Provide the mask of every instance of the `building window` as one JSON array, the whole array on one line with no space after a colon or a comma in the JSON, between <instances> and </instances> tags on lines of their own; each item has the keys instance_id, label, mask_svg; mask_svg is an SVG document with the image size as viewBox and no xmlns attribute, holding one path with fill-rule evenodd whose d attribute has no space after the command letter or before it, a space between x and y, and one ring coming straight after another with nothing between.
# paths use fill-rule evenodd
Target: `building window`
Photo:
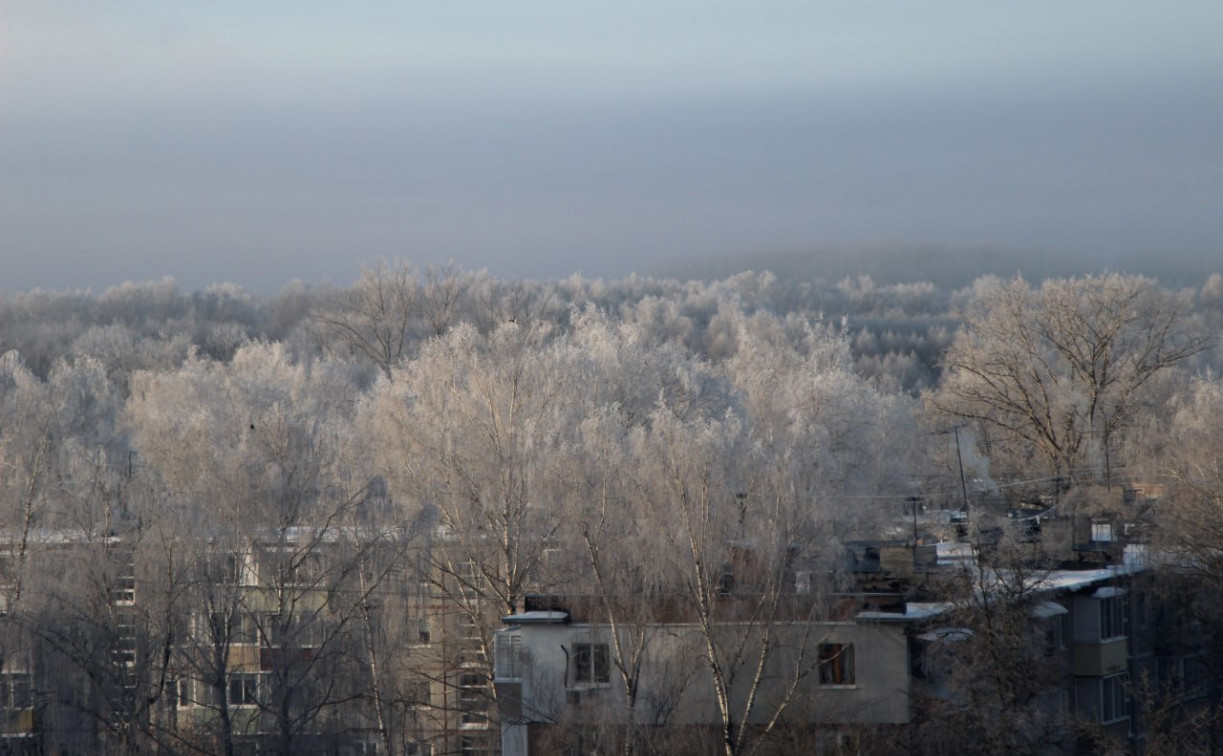
<instances>
[{"instance_id":1,"label":"building window","mask_svg":"<svg viewBox=\"0 0 1223 756\"><path fill-rule=\"evenodd\" d=\"M487 705L486 680L484 676L478 673L464 673L459 676L458 685L459 689L458 693L460 705L466 710L470 710L474 708L483 708Z\"/></svg>"},{"instance_id":2,"label":"building window","mask_svg":"<svg viewBox=\"0 0 1223 756\"><path fill-rule=\"evenodd\" d=\"M613 751L609 748L604 748L605 744L600 742L598 730L590 730L576 729L566 737L566 746L563 752L564 756L585 756L589 754L608 753Z\"/></svg>"},{"instance_id":3,"label":"building window","mask_svg":"<svg viewBox=\"0 0 1223 756\"><path fill-rule=\"evenodd\" d=\"M135 602L135 573L134 562L129 558L122 562L116 576L112 594L116 605L121 606L132 606Z\"/></svg>"},{"instance_id":4,"label":"building window","mask_svg":"<svg viewBox=\"0 0 1223 756\"><path fill-rule=\"evenodd\" d=\"M21 710L31 708L33 704L32 696L31 679L29 673L7 673L0 676L0 709L9 710Z\"/></svg>"},{"instance_id":5,"label":"building window","mask_svg":"<svg viewBox=\"0 0 1223 756\"><path fill-rule=\"evenodd\" d=\"M173 704L178 707L189 707L192 703L192 682L190 678L174 678L172 677L167 680L165 688L166 693Z\"/></svg>"},{"instance_id":6,"label":"building window","mask_svg":"<svg viewBox=\"0 0 1223 756\"><path fill-rule=\"evenodd\" d=\"M855 670L854 649L852 644L827 643L819 645L819 677L821 686L851 686L855 684Z\"/></svg>"},{"instance_id":7,"label":"building window","mask_svg":"<svg viewBox=\"0 0 1223 756\"><path fill-rule=\"evenodd\" d=\"M1107 543L1113 541L1113 523L1110 521L1093 521L1091 526L1092 528L1092 541L1099 543Z\"/></svg>"},{"instance_id":8,"label":"building window","mask_svg":"<svg viewBox=\"0 0 1223 756\"><path fill-rule=\"evenodd\" d=\"M459 750L460 756L477 756L494 752L495 749L488 737L476 734L465 735L460 739Z\"/></svg>"},{"instance_id":9,"label":"building window","mask_svg":"<svg viewBox=\"0 0 1223 756\"><path fill-rule=\"evenodd\" d=\"M464 613L459 616L457 626L458 640L460 652L460 661L478 663L482 664L487 662L484 638L481 628L474 617Z\"/></svg>"},{"instance_id":10,"label":"building window","mask_svg":"<svg viewBox=\"0 0 1223 756\"><path fill-rule=\"evenodd\" d=\"M1050 657L1056 654L1061 649L1061 643L1059 638L1060 632L1060 621L1059 623L1046 629L1044 655Z\"/></svg>"},{"instance_id":11,"label":"building window","mask_svg":"<svg viewBox=\"0 0 1223 756\"><path fill-rule=\"evenodd\" d=\"M112 658L116 665L125 667L135 664L137 652L137 629L135 615L127 612L121 612L115 614L115 620L113 640L111 652Z\"/></svg>"},{"instance_id":12,"label":"building window","mask_svg":"<svg viewBox=\"0 0 1223 756\"><path fill-rule=\"evenodd\" d=\"M490 704L487 687L487 679L483 674L466 672L460 675L458 679L458 702L461 713L460 724L467 727L482 727L488 724L487 710Z\"/></svg>"},{"instance_id":13,"label":"building window","mask_svg":"<svg viewBox=\"0 0 1223 756\"><path fill-rule=\"evenodd\" d=\"M610 682L610 655L608 643L575 643L573 655L574 669L574 682L581 684L605 684Z\"/></svg>"},{"instance_id":14,"label":"building window","mask_svg":"<svg viewBox=\"0 0 1223 756\"><path fill-rule=\"evenodd\" d=\"M326 634L322 621L317 616L306 616L296 619L287 619L281 615L269 614L258 617L249 614L245 614L247 624L242 625L239 632L244 642L257 642L261 635L266 646L280 648L316 648L324 645Z\"/></svg>"},{"instance_id":15,"label":"building window","mask_svg":"<svg viewBox=\"0 0 1223 756\"><path fill-rule=\"evenodd\" d=\"M463 587L471 587L477 585L481 577L481 571L474 560L465 560L456 565L455 575Z\"/></svg>"},{"instance_id":16,"label":"building window","mask_svg":"<svg viewBox=\"0 0 1223 756\"><path fill-rule=\"evenodd\" d=\"M497 677L503 679L520 679L523 673L522 654L522 636L517 634L501 634L496 637L495 645L496 669Z\"/></svg>"},{"instance_id":17,"label":"building window","mask_svg":"<svg viewBox=\"0 0 1223 756\"><path fill-rule=\"evenodd\" d=\"M233 619L233 623L230 628L230 643L236 645L256 645L259 640L259 624L253 614L248 612L238 612Z\"/></svg>"},{"instance_id":18,"label":"building window","mask_svg":"<svg viewBox=\"0 0 1223 756\"><path fill-rule=\"evenodd\" d=\"M213 612L208 615L206 620L200 619L200 640L209 645L253 645L259 641L259 628L255 617L249 612Z\"/></svg>"},{"instance_id":19,"label":"building window","mask_svg":"<svg viewBox=\"0 0 1223 756\"><path fill-rule=\"evenodd\" d=\"M486 714L476 711L464 711L461 713L460 724L463 726L473 728L484 728L489 724L489 720Z\"/></svg>"},{"instance_id":20,"label":"building window","mask_svg":"<svg viewBox=\"0 0 1223 756\"><path fill-rule=\"evenodd\" d=\"M1124 597L1120 595L1115 595L1100 599L1099 605L1100 613L1100 635L1102 641L1126 636Z\"/></svg>"},{"instance_id":21,"label":"building window","mask_svg":"<svg viewBox=\"0 0 1223 756\"><path fill-rule=\"evenodd\" d=\"M253 705L258 704L258 674L238 673L231 675L229 682L229 703L236 706Z\"/></svg>"},{"instance_id":22,"label":"building window","mask_svg":"<svg viewBox=\"0 0 1223 756\"><path fill-rule=\"evenodd\" d=\"M1181 662L1182 696L1186 700L1202 697L1208 692L1208 686L1210 671L1204 652L1191 655L1185 656Z\"/></svg>"},{"instance_id":23,"label":"building window","mask_svg":"<svg viewBox=\"0 0 1223 756\"><path fill-rule=\"evenodd\" d=\"M431 699L431 685L428 680L408 682L405 689L405 698L409 704L419 706L430 706L432 702Z\"/></svg>"},{"instance_id":24,"label":"building window","mask_svg":"<svg viewBox=\"0 0 1223 756\"><path fill-rule=\"evenodd\" d=\"M1101 694L1100 721L1105 724L1125 719L1130 715L1127 687L1129 677L1125 674L1120 674L1101 678Z\"/></svg>"},{"instance_id":25,"label":"building window","mask_svg":"<svg viewBox=\"0 0 1223 756\"><path fill-rule=\"evenodd\" d=\"M224 556L222 568L225 580L228 584L237 585L241 583L242 575L242 563L236 555L228 554Z\"/></svg>"},{"instance_id":26,"label":"building window","mask_svg":"<svg viewBox=\"0 0 1223 756\"><path fill-rule=\"evenodd\" d=\"M304 587L315 587L322 581L325 571L321 556L315 553L306 553L295 559L291 558L286 565L286 584Z\"/></svg>"}]
</instances>

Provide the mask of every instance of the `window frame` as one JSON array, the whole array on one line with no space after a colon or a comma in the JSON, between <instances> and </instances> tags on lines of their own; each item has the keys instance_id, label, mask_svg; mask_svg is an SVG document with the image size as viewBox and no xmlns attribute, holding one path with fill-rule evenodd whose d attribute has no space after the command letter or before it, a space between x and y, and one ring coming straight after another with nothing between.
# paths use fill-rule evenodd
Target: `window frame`
<instances>
[{"instance_id":1,"label":"window frame","mask_svg":"<svg viewBox=\"0 0 1223 756\"><path fill-rule=\"evenodd\" d=\"M611 681L611 661L610 646L607 642L587 641L573 643L573 683L578 686L608 685Z\"/></svg>"},{"instance_id":2,"label":"window frame","mask_svg":"<svg viewBox=\"0 0 1223 756\"><path fill-rule=\"evenodd\" d=\"M520 680L523 676L523 646L521 633L499 633L495 639L494 650L495 656L496 678L510 680Z\"/></svg>"},{"instance_id":3,"label":"window frame","mask_svg":"<svg viewBox=\"0 0 1223 756\"><path fill-rule=\"evenodd\" d=\"M136 664L139 648L138 636L139 630L136 613L129 611L118 611L114 615L113 631L111 641L111 658L118 666L126 668Z\"/></svg>"},{"instance_id":4,"label":"window frame","mask_svg":"<svg viewBox=\"0 0 1223 756\"><path fill-rule=\"evenodd\" d=\"M34 699L33 680L31 674L27 672L6 672L0 675L0 710L11 712L24 711L34 708Z\"/></svg>"},{"instance_id":5,"label":"window frame","mask_svg":"<svg viewBox=\"0 0 1223 756\"><path fill-rule=\"evenodd\" d=\"M1131 715L1127 673L1120 673L1100 678L1099 693L1099 719L1101 724L1106 725L1112 724L1129 719Z\"/></svg>"},{"instance_id":6,"label":"window frame","mask_svg":"<svg viewBox=\"0 0 1223 756\"><path fill-rule=\"evenodd\" d=\"M191 677L172 675L166 678L165 690L173 702L174 707L182 709L191 707L193 703L193 682Z\"/></svg>"},{"instance_id":7,"label":"window frame","mask_svg":"<svg viewBox=\"0 0 1223 756\"><path fill-rule=\"evenodd\" d=\"M112 589L112 596L115 606L125 607L136 605L136 579L134 558L128 557L121 562L114 578Z\"/></svg>"},{"instance_id":8,"label":"window frame","mask_svg":"<svg viewBox=\"0 0 1223 756\"><path fill-rule=\"evenodd\" d=\"M819 684L821 688L856 688L856 665L854 644L850 642L844 643L837 643L827 642L818 644L817 653L817 660Z\"/></svg>"},{"instance_id":9,"label":"window frame","mask_svg":"<svg viewBox=\"0 0 1223 756\"><path fill-rule=\"evenodd\" d=\"M1128 620L1124 598L1124 594L1117 594L1099 598L1099 630L1101 642L1111 641L1128 637Z\"/></svg>"},{"instance_id":10,"label":"window frame","mask_svg":"<svg viewBox=\"0 0 1223 756\"><path fill-rule=\"evenodd\" d=\"M259 706L260 675L256 673L238 672L231 673L227 682L227 702L229 706Z\"/></svg>"}]
</instances>

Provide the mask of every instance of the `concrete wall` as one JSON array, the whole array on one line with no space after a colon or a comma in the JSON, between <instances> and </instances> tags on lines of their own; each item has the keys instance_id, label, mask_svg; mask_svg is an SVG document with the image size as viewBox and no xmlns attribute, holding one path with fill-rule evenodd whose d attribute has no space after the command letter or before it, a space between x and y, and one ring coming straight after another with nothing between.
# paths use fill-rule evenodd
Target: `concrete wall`
<instances>
[{"instance_id":1,"label":"concrete wall","mask_svg":"<svg viewBox=\"0 0 1223 756\"><path fill-rule=\"evenodd\" d=\"M806 626L798 623L774 627L769 657L749 722L763 723L779 704L797 674L799 682L786 719L814 724L905 723L909 717L909 662L907 638L901 624L845 622ZM613 657L616 651L607 625L574 624L523 626L502 633L518 632L522 638L522 721L625 723L629 717L623 680L613 662L607 684L574 682L574 645L578 643L608 643ZM714 725L720 721L711 674L705 660L704 641L696 626L685 623L646 627L646 644L634 717L635 724ZM762 635L760 626L725 624L718 629L724 649L742 645L747 650L732 699L737 711L745 707L754 663L758 657ZM854 684L824 688L819 684L818 649L820 643L852 644L854 649ZM625 650L632 648L635 627L620 631Z\"/></svg>"}]
</instances>

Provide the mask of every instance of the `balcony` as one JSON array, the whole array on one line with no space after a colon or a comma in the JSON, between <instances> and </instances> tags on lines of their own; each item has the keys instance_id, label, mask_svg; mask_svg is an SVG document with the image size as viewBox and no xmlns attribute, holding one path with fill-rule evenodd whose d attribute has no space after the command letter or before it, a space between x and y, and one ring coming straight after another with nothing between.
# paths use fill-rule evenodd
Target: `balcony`
<instances>
[{"instance_id":1,"label":"balcony","mask_svg":"<svg viewBox=\"0 0 1223 756\"><path fill-rule=\"evenodd\" d=\"M1124 636L1099 643L1089 644L1074 644L1072 652L1073 658L1073 672L1075 676L1086 677L1101 677L1127 671L1127 640Z\"/></svg>"}]
</instances>

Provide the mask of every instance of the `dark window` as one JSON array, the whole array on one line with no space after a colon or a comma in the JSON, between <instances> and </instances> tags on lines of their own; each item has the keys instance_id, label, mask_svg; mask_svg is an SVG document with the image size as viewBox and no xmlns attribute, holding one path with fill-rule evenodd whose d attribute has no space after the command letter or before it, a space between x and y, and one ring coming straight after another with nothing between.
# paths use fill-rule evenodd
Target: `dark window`
<instances>
[{"instance_id":1,"label":"dark window","mask_svg":"<svg viewBox=\"0 0 1223 756\"><path fill-rule=\"evenodd\" d=\"M610 679L610 656L608 643L575 643L574 648L574 682L579 683L608 683Z\"/></svg>"},{"instance_id":2,"label":"dark window","mask_svg":"<svg viewBox=\"0 0 1223 756\"><path fill-rule=\"evenodd\" d=\"M191 705L191 690L192 684L190 678L168 678L165 689L171 700L177 707L187 707Z\"/></svg>"},{"instance_id":3,"label":"dark window","mask_svg":"<svg viewBox=\"0 0 1223 756\"><path fill-rule=\"evenodd\" d=\"M431 687L429 681L415 681L407 684L405 697L409 703L416 705L427 706L431 704Z\"/></svg>"},{"instance_id":4,"label":"dark window","mask_svg":"<svg viewBox=\"0 0 1223 756\"><path fill-rule=\"evenodd\" d=\"M459 752L460 756L476 756L494 752L494 747L487 736L472 734L465 735L460 739Z\"/></svg>"},{"instance_id":5,"label":"dark window","mask_svg":"<svg viewBox=\"0 0 1223 756\"><path fill-rule=\"evenodd\" d=\"M0 676L0 709L10 709L15 710L26 709L32 706L32 693L30 676L25 673L9 673Z\"/></svg>"},{"instance_id":6,"label":"dark window","mask_svg":"<svg viewBox=\"0 0 1223 756\"><path fill-rule=\"evenodd\" d=\"M1123 596L1110 596L1100 600L1100 617L1101 639L1104 640L1126 636L1125 618Z\"/></svg>"},{"instance_id":7,"label":"dark window","mask_svg":"<svg viewBox=\"0 0 1223 756\"><path fill-rule=\"evenodd\" d=\"M135 600L135 574L134 563L129 559L122 563L116 576L112 595L117 605L132 605Z\"/></svg>"},{"instance_id":8,"label":"dark window","mask_svg":"<svg viewBox=\"0 0 1223 756\"><path fill-rule=\"evenodd\" d=\"M463 711L459 722L463 725L487 725L489 721L486 714L475 711Z\"/></svg>"},{"instance_id":9,"label":"dark window","mask_svg":"<svg viewBox=\"0 0 1223 756\"><path fill-rule=\"evenodd\" d=\"M134 664L136 660L137 644L137 633L136 620L134 615L125 612L115 614L114 638L111 651L112 659L117 665L125 666Z\"/></svg>"},{"instance_id":10,"label":"dark window","mask_svg":"<svg viewBox=\"0 0 1223 756\"><path fill-rule=\"evenodd\" d=\"M1129 716L1129 702L1127 690L1127 675L1121 674L1108 677L1101 678L1101 723L1107 723L1120 720Z\"/></svg>"},{"instance_id":11,"label":"dark window","mask_svg":"<svg viewBox=\"0 0 1223 756\"><path fill-rule=\"evenodd\" d=\"M246 612L236 612L232 614L225 612L213 612L208 617L208 624L205 635L200 639L208 643L228 643L232 645L249 645L257 643L259 639L259 628L254 616Z\"/></svg>"},{"instance_id":12,"label":"dark window","mask_svg":"<svg viewBox=\"0 0 1223 756\"><path fill-rule=\"evenodd\" d=\"M258 677L253 674L232 674L229 683L229 704L234 705L253 705L257 703L258 683Z\"/></svg>"},{"instance_id":13,"label":"dark window","mask_svg":"<svg viewBox=\"0 0 1223 756\"><path fill-rule=\"evenodd\" d=\"M1208 686L1210 671L1204 654L1197 654L1184 657L1181 664L1183 684L1183 697L1189 699L1204 696L1208 691Z\"/></svg>"},{"instance_id":14,"label":"dark window","mask_svg":"<svg viewBox=\"0 0 1223 756\"><path fill-rule=\"evenodd\" d=\"M820 684L824 686L849 686L855 684L855 672L854 649L852 644L827 643L819 645L819 668Z\"/></svg>"},{"instance_id":15,"label":"dark window","mask_svg":"<svg viewBox=\"0 0 1223 756\"><path fill-rule=\"evenodd\" d=\"M223 565L223 571L226 582L230 584L239 584L242 576L242 563L236 555L229 554L224 556Z\"/></svg>"},{"instance_id":16,"label":"dark window","mask_svg":"<svg viewBox=\"0 0 1223 756\"><path fill-rule=\"evenodd\" d=\"M487 708L489 701L486 684L487 680L483 675L476 673L464 673L459 676L458 685L458 698L460 706L464 711L473 711Z\"/></svg>"}]
</instances>

